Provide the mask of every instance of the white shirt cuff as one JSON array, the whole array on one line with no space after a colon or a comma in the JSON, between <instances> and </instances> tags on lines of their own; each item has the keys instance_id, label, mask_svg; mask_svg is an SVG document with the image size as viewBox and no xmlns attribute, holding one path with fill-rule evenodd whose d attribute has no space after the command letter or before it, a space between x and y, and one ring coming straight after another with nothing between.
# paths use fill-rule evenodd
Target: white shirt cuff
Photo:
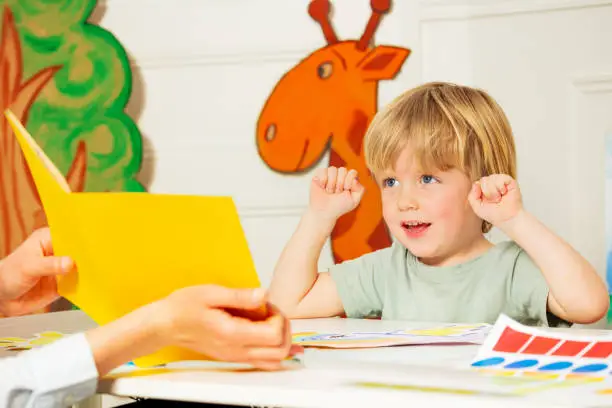
<instances>
[{"instance_id":1,"label":"white shirt cuff","mask_svg":"<svg viewBox=\"0 0 612 408\"><path fill-rule=\"evenodd\" d=\"M36 406L40 405L44 406L52 402L57 402L61 400L63 404L70 405L94 394L97 388L98 373L90 346L84 333L77 333L61 339L43 347L25 352L20 356L24 360L25 366L29 368L31 377L33 381L33 397Z\"/></svg>"}]
</instances>

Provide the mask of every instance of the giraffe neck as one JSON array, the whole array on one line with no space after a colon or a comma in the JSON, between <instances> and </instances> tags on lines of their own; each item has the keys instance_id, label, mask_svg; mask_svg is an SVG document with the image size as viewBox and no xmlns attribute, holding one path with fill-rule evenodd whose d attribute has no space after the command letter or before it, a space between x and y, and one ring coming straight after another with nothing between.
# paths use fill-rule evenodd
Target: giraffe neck
<instances>
[{"instance_id":1,"label":"giraffe neck","mask_svg":"<svg viewBox=\"0 0 612 408\"><path fill-rule=\"evenodd\" d=\"M361 167L365 165L362 149L364 136L371 121L376 114L378 105L377 90L377 84L373 82L362 85L364 86L360 93L365 97L361 100L355 99L348 103L353 104L352 111L346 116L342 115L342 119L334 124L333 137L330 148L330 166L341 167L354 168L361 172ZM343 147L347 147L352 151L348 158L342 152ZM359 163L352 163L354 156L357 156ZM366 174L359 174L363 178Z\"/></svg>"},{"instance_id":2,"label":"giraffe neck","mask_svg":"<svg viewBox=\"0 0 612 408\"><path fill-rule=\"evenodd\" d=\"M345 140L353 153L363 161L364 160L362 151L363 141L367 128L373 116L374 115L368 115L364 110L354 110L350 123L345 134L341 135L334 134L334 139L339 138ZM352 163L351 158L345 157L341 152L334 148L335 143L332 140L330 151L330 166L340 167L355 168L359 169L362 165L357 163Z\"/></svg>"},{"instance_id":3,"label":"giraffe neck","mask_svg":"<svg viewBox=\"0 0 612 408\"><path fill-rule=\"evenodd\" d=\"M375 113L375 109L367 110L356 109L353 113L350 122L346 128L345 135L334 132L330 154L330 166L343 167L357 170L359 174L359 179L366 189L359 206L356 210L345 215L339 219L332 234L332 241L336 241L334 252L335 262L339 263L354 257L356 245L360 247L359 255L389 246L391 242L382 215L382 207L380 201L380 194L375 182L367 170L363 153L363 140L369 124ZM347 244L340 244L340 240Z\"/></svg>"}]
</instances>

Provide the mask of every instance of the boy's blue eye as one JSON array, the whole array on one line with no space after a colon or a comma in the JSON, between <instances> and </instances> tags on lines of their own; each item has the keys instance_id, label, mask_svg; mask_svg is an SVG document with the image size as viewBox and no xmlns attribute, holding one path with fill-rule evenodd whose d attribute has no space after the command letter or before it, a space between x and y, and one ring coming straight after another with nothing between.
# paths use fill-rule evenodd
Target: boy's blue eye
<instances>
[{"instance_id":1,"label":"boy's blue eye","mask_svg":"<svg viewBox=\"0 0 612 408\"><path fill-rule=\"evenodd\" d=\"M392 178L387 178L383 180L383 186L389 188L393 187L396 185L397 181L396 179Z\"/></svg>"},{"instance_id":2,"label":"boy's blue eye","mask_svg":"<svg viewBox=\"0 0 612 408\"><path fill-rule=\"evenodd\" d=\"M434 182L437 182L437 179L434 177L430 175L423 175L421 178L421 182L424 184L430 184Z\"/></svg>"}]
</instances>

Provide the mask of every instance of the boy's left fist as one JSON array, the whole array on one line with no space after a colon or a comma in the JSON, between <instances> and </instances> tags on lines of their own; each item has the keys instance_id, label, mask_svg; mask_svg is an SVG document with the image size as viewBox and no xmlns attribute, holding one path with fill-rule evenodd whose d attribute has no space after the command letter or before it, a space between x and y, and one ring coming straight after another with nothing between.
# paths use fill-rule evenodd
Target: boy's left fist
<instances>
[{"instance_id":1,"label":"boy's left fist","mask_svg":"<svg viewBox=\"0 0 612 408\"><path fill-rule=\"evenodd\" d=\"M477 216L495 226L499 226L503 223L510 220L518 214L523 209L520 191L517 183L511 176L503 174L497 174L484 177L474 183L468 197L469 202Z\"/></svg>"}]
</instances>

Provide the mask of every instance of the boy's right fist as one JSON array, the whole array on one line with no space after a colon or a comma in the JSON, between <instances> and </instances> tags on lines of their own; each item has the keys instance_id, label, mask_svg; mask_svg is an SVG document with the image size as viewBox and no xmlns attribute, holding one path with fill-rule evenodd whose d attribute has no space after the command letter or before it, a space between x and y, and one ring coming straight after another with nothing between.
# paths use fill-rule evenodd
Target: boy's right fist
<instances>
[{"instance_id":1,"label":"boy's right fist","mask_svg":"<svg viewBox=\"0 0 612 408\"><path fill-rule=\"evenodd\" d=\"M310 209L319 214L324 215L335 220L344 214L354 210L358 205L365 191L363 186L358 182L356 169L348 171L343 167L339 168L333 167L318 169L311 183L310 200Z\"/></svg>"}]
</instances>

